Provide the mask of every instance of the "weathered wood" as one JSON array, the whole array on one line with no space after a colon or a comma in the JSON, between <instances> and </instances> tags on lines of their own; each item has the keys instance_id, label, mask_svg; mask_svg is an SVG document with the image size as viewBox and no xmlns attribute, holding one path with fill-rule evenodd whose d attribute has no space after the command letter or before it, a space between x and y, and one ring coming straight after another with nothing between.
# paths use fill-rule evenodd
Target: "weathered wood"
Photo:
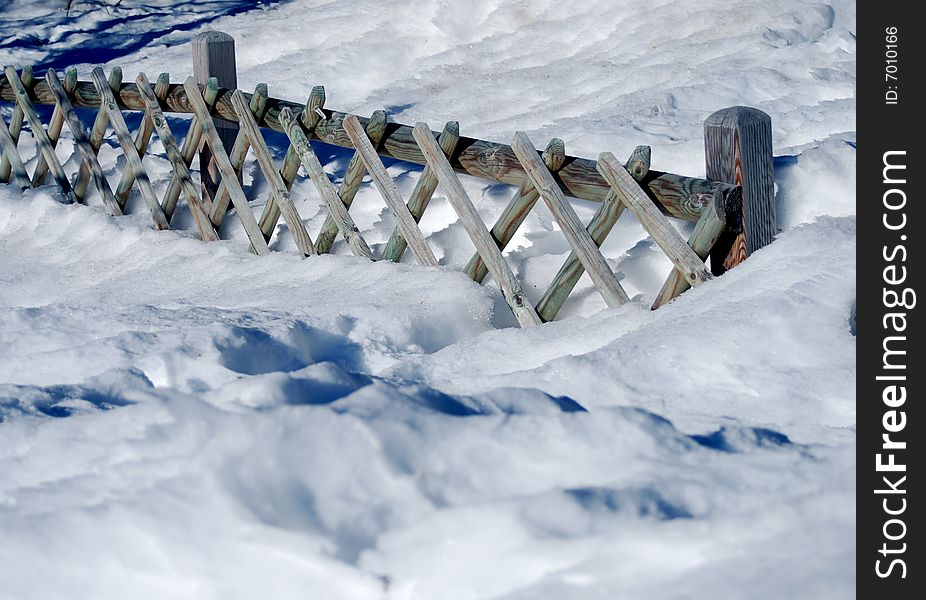
<instances>
[{"instance_id":1,"label":"weathered wood","mask_svg":"<svg viewBox=\"0 0 926 600\"><path fill-rule=\"evenodd\" d=\"M202 93L192 77L183 84L197 118L198 126L202 129L205 142L211 146L213 157L222 178L226 179L230 195L240 220L251 243L251 250L259 255L269 254L269 248L262 234L242 188L238 182L234 169L230 162L219 135L209 115L209 111L203 98Z\"/></svg>"},{"instance_id":2,"label":"weathered wood","mask_svg":"<svg viewBox=\"0 0 926 600\"><path fill-rule=\"evenodd\" d=\"M726 227L726 211L722 197L718 193L702 211L701 216L694 229L689 237L688 244L698 257L704 261ZM677 269L673 268L662 287L653 304L652 309L654 310L665 304L690 288L690 284Z\"/></svg>"},{"instance_id":3,"label":"weathered wood","mask_svg":"<svg viewBox=\"0 0 926 600\"><path fill-rule=\"evenodd\" d=\"M143 158L147 150L153 130L153 125L149 113L145 112L138 130L137 130L134 142L139 158ZM116 199L123 207L125 206L135 180L135 175L133 169L125 169L115 192ZM169 73L161 73L157 80L154 93L159 98L165 97L168 90L169 82Z\"/></svg>"},{"instance_id":4,"label":"weathered wood","mask_svg":"<svg viewBox=\"0 0 926 600\"><path fill-rule=\"evenodd\" d=\"M293 237L296 247L305 257L316 254L313 243L293 203L289 193L270 154L269 149L252 115L251 110L241 90L234 92L233 99L241 128L247 137L250 145L256 156L258 164L267 180L274 200L279 207Z\"/></svg>"},{"instance_id":5,"label":"weathered wood","mask_svg":"<svg viewBox=\"0 0 926 600\"><path fill-rule=\"evenodd\" d=\"M437 187L438 180L433 168L428 164L424 169L413 190L407 205L415 221L419 223ZM451 156L459 140L459 124L455 121L449 121L445 125L438 139L438 145L443 153L447 157ZM383 259L396 262L400 261L408 245L396 226L383 252Z\"/></svg>"},{"instance_id":6,"label":"weathered wood","mask_svg":"<svg viewBox=\"0 0 926 600\"><path fill-rule=\"evenodd\" d=\"M361 158L359 152L355 152L350 161L338 190L338 194L345 206L349 209L361 185L363 177L367 170L364 162ZM387 124L387 116L385 111L379 110L374 112L365 125L366 135L377 152ZM330 214L326 219L319 234L316 246L320 254L329 252L337 234L337 228ZM316 127L324 126L327 121L321 121Z\"/></svg>"},{"instance_id":7,"label":"weathered wood","mask_svg":"<svg viewBox=\"0 0 926 600\"><path fill-rule=\"evenodd\" d=\"M413 133L430 167L446 193L449 200L472 242L495 280L498 284L506 301L522 328L542 323L533 307L525 297L520 285L480 217L475 207L463 188L443 152L426 123L420 122L415 127Z\"/></svg>"},{"instance_id":8,"label":"weathered wood","mask_svg":"<svg viewBox=\"0 0 926 600\"><path fill-rule=\"evenodd\" d=\"M182 144L181 152L185 165L189 168L201 144L203 131L198 124L198 119L194 115ZM168 219L172 218L175 210L181 189L181 183L175 171L162 202L162 206ZM203 98L207 106L214 106L218 92L218 84L216 78L211 78L206 82L203 94ZM208 212L211 206L206 199L199 204Z\"/></svg>"},{"instance_id":9,"label":"weathered wood","mask_svg":"<svg viewBox=\"0 0 926 600\"><path fill-rule=\"evenodd\" d=\"M168 222L152 188L147 174L123 116L115 101L102 68L96 67L92 72L91 76L100 93L102 102L101 108L108 113L108 118L126 159L127 167L135 173L135 182L143 199L149 210L156 229L160 230L169 229Z\"/></svg>"},{"instance_id":10,"label":"weathered wood","mask_svg":"<svg viewBox=\"0 0 926 600\"><path fill-rule=\"evenodd\" d=\"M61 131L65 121L64 116L60 109L56 104L54 108L50 122L47 131L48 136L53 148L55 148L60 137ZM38 187L43 185L49 169L48 164L43 153L39 153L36 166L33 173L32 182L32 187ZM64 88L67 94L72 94L77 86L78 78L78 73L76 68L70 67L65 71Z\"/></svg>"},{"instance_id":11,"label":"weathered wood","mask_svg":"<svg viewBox=\"0 0 926 600\"><path fill-rule=\"evenodd\" d=\"M205 85L210 78L216 78L220 86L229 90L235 90L237 86L235 43L231 36L223 32L209 31L195 35L192 45L193 77L197 84ZM204 204L211 207L218 189L220 175L216 163L212 160L209 145L204 145L200 152L200 174ZM226 152L230 151L238 134L238 126L235 118L229 119L217 114L212 120ZM236 175L236 180L240 183L240 177ZM232 107L231 115L235 115Z\"/></svg>"},{"instance_id":12,"label":"weathered wood","mask_svg":"<svg viewBox=\"0 0 926 600\"><path fill-rule=\"evenodd\" d=\"M25 114L18 103L14 107L8 132L14 148L17 146L19 140ZM11 160L15 160L15 158L6 156L6 151L0 160L0 182L7 182L11 173ZM23 67L21 75L19 75L19 79L25 89L29 89L33 86L34 78L33 68L30 64ZM22 164L22 160L17 150L15 153Z\"/></svg>"},{"instance_id":13,"label":"weathered wood","mask_svg":"<svg viewBox=\"0 0 926 600\"><path fill-rule=\"evenodd\" d=\"M653 239L692 286L697 286L711 279L711 275L707 270L703 262L692 250L678 232L639 187L635 181L610 152L603 152L599 159L599 168L604 178L612 184L618 199L631 210Z\"/></svg>"},{"instance_id":14,"label":"weathered wood","mask_svg":"<svg viewBox=\"0 0 926 600\"><path fill-rule=\"evenodd\" d=\"M359 121L356 117L351 116L344 120L345 128L367 170L373 179L374 183L399 224L400 229L415 257L420 264L428 266L436 266L438 262L400 195L393 181L379 157L373 145Z\"/></svg>"},{"instance_id":15,"label":"weathered wood","mask_svg":"<svg viewBox=\"0 0 926 600\"><path fill-rule=\"evenodd\" d=\"M31 181L26 170L18 151L16 142L12 137L4 118L0 115L0 148L4 153L4 157L7 161L8 168L16 183L23 189L30 187ZM8 175L4 182L9 180L9 175Z\"/></svg>"},{"instance_id":16,"label":"weathered wood","mask_svg":"<svg viewBox=\"0 0 926 600\"><path fill-rule=\"evenodd\" d=\"M491 232L500 250L504 250L539 198L539 193L531 181L527 179L518 189L492 227ZM565 158L565 148L563 140L553 137L543 152L541 157L545 165L552 173L556 173L563 165ZM464 269L465 273L475 281L481 283L489 272L477 252L470 260Z\"/></svg>"},{"instance_id":17,"label":"weathered wood","mask_svg":"<svg viewBox=\"0 0 926 600\"><path fill-rule=\"evenodd\" d=\"M651 170L644 182L644 190L662 212L684 220L695 221L699 218L703 195L712 196L715 188L721 188L727 198L739 187L730 184ZM462 136L450 163L457 172L516 186L521 185L527 177L511 148L503 144ZM557 173L556 182L565 195L600 203L607 197L610 187L597 171L595 160L566 156L563 168ZM411 127L392 122L383 134L381 144L376 147L380 155L424 166L425 161L412 135ZM348 114L324 109L325 117L313 131L311 139L346 148L352 147L342 123ZM301 104L270 98L268 110L259 125L283 132L278 113L286 106L296 115L302 108ZM173 84L164 104L167 111L183 113L192 112L182 86ZM98 107L99 99L92 84L80 82L75 92L73 102L78 107ZM145 108L134 83L124 85L118 98L121 108L139 110ZM226 119L236 119L229 94L223 89L215 104L214 114ZM52 104L53 98L44 82L38 82L32 90L39 103ZM0 76L0 98L12 100L13 96L6 79ZM368 118L358 117L362 125L368 125ZM315 247L322 251L320 235ZM337 235L336 225L332 224L332 234Z\"/></svg>"},{"instance_id":18,"label":"weathered wood","mask_svg":"<svg viewBox=\"0 0 926 600\"><path fill-rule=\"evenodd\" d=\"M705 120L704 129L707 177L721 181L742 186L742 210L741 231L733 232L739 235L725 235L711 253L711 268L716 275L739 263L753 252L770 243L778 233L774 189L771 117L760 110L742 106L736 106L715 112Z\"/></svg>"},{"instance_id":19,"label":"weathered wood","mask_svg":"<svg viewBox=\"0 0 926 600\"><path fill-rule=\"evenodd\" d=\"M89 142L94 155L98 154L109 123L107 113L102 106L102 99L100 99L98 112L90 132ZM80 166L74 188L75 197L80 201L84 198L90 181L91 175L89 170L90 166L85 160ZM111 70L108 82L114 93L118 93L122 83L123 74L121 68L117 66ZM100 98L98 89L96 98Z\"/></svg>"},{"instance_id":20,"label":"weathered wood","mask_svg":"<svg viewBox=\"0 0 926 600\"><path fill-rule=\"evenodd\" d=\"M82 158L84 163L88 165L88 172L99 192L103 203L113 216L119 216L123 214L121 208L116 200L106 179L85 131L53 67L46 70L46 81L55 97L57 104L65 118L77 149ZM43 150L52 173L60 189L76 201L80 201L76 196L60 163L49 143L47 150Z\"/></svg>"},{"instance_id":21,"label":"weathered wood","mask_svg":"<svg viewBox=\"0 0 926 600\"><path fill-rule=\"evenodd\" d=\"M608 307L614 308L629 301L629 298L569 203L556 183L554 178L542 161L539 154L525 132L517 132L514 137L512 147L538 191L561 228L570 245L576 253Z\"/></svg>"},{"instance_id":22,"label":"weathered wood","mask_svg":"<svg viewBox=\"0 0 926 600\"><path fill-rule=\"evenodd\" d=\"M545 321L553 321L585 270L574 251L572 251L548 287L537 306L538 315ZM599 248L610 233L623 211L625 207L613 191L599 206L586 228L595 243ZM638 146L633 152L624 167L637 182L641 181L648 175L651 157L651 150L649 146Z\"/></svg>"},{"instance_id":23,"label":"weathered wood","mask_svg":"<svg viewBox=\"0 0 926 600\"><path fill-rule=\"evenodd\" d=\"M375 260L373 253L338 195L334 186L324 171L323 167L313 149L300 124L287 107L281 113L280 118L290 140L292 149L297 154L336 223L341 234L354 254L371 260Z\"/></svg>"},{"instance_id":24,"label":"weathered wood","mask_svg":"<svg viewBox=\"0 0 926 600\"><path fill-rule=\"evenodd\" d=\"M219 181L210 210L210 218L216 227L220 227L228 208L230 198L228 194L227 186L223 181ZM241 170L246 160L250 144L248 136L239 128L237 135L229 153L229 158L238 176L240 182ZM266 108L268 93L267 83L261 83L256 86L255 91L251 96L249 103L249 111L251 119L255 117L259 119ZM265 239L269 240L270 235L265 233Z\"/></svg>"},{"instance_id":25,"label":"weathered wood","mask_svg":"<svg viewBox=\"0 0 926 600\"><path fill-rule=\"evenodd\" d=\"M144 72L140 73L136 80L141 94L146 103L146 116L152 123L164 147L176 178L186 198L195 223L203 241L217 241L219 237L212 225L204 208L189 172L186 160L178 147L170 127L161 110L157 93L157 84L153 92Z\"/></svg>"}]
</instances>

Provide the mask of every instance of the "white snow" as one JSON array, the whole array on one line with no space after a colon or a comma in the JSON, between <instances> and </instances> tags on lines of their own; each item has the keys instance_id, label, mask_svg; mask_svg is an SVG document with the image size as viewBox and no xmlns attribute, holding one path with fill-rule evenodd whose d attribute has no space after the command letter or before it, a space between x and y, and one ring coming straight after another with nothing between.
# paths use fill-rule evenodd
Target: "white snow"
<instances>
[{"instance_id":1,"label":"white snow","mask_svg":"<svg viewBox=\"0 0 926 600\"><path fill-rule=\"evenodd\" d=\"M647 310L670 266L667 260L628 213L602 248L634 302L609 311L585 276L557 322L520 331L495 286L476 286L458 271L474 251L440 189L421 224L442 266L368 263L336 244L336 254L301 260L282 225L267 257L252 256L236 218L227 218L220 243L198 241L185 206L177 214L183 230L154 232L141 200L132 196L127 217L108 217L94 193L87 206L65 205L53 185L29 191L0 187L0 598L327 598L338 599L843 598L854 594L855 564L855 45L855 3L847 0L592 2L309 1L269 3L215 2L77 3L67 18L59 1L12 0L0 8L2 62L64 65L82 47L82 79L97 55L133 76L169 71L176 82L190 74L189 39L210 27L236 36L241 88L267 81L272 96L298 101L324 83L330 107L364 114L385 106L399 122L460 120L462 134L509 142L513 131L526 130L538 147L560 136L571 154L593 157L605 149L625 156L639 143L653 146L653 168L703 176L702 120L715 109L738 104L756 106L773 116L780 236L740 266L656 312ZM569 252L567 243L544 207L537 206L505 255L535 301ZM367 240L381 250L395 224L369 182L351 210ZM465 177L464 185L487 221L499 213L512 189ZM327 215L309 181L293 188L299 210L313 236ZM125 163L113 139L105 142L100 160L114 186ZM266 200L266 185L252 161L243 176L258 211ZM407 197L421 169L394 163L388 168ZM157 191L170 179L165 159L145 158ZM350 154L332 148L326 170L339 178ZM578 215L588 221L596 206L576 201ZM64 138L58 155L70 158L74 143ZM22 136L23 155L35 154L30 135ZM269 137L278 160L286 146ZM188 119L170 119L181 136Z\"/></svg>"}]
</instances>

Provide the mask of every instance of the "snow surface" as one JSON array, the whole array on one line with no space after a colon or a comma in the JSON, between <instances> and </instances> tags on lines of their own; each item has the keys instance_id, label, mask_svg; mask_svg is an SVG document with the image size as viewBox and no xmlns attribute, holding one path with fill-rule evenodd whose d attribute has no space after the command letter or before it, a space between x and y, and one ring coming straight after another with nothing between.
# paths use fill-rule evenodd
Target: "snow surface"
<instances>
[{"instance_id":1,"label":"snow surface","mask_svg":"<svg viewBox=\"0 0 926 600\"><path fill-rule=\"evenodd\" d=\"M397 122L460 120L463 134L504 141L523 128L538 146L557 135L575 155L628 154L636 144L652 145L654 168L703 176L702 122L711 111L734 104L754 105L773 116L781 235L741 266L654 313L647 309L670 265L630 215L624 215L602 249L635 302L608 311L585 276L559 321L531 330L518 330L496 288L477 286L457 271L473 250L440 189L422 224L442 267L367 263L337 244L336 254L300 260L283 226L268 257L250 256L239 224L227 218L221 243L203 244L191 230L154 232L140 199L132 197L128 217L107 217L94 194L86 206L64 205L52 185L26 192L0 185L0 555L0 598L360 598L365 599L844 598L854 594L855 564L855 41L854 1L513 1L169 2L77 3L67 17L59 0L13 0L0 7L3 63L63 67L71 60L122 65L128 78L171 70L175 82L189 74L189 39L204 28L225 30L237 39L240 87L267 81L272 96L298 100L322 82L331 107L363 114L385 106ZM541 205L530 216L506 256L535 301L569 251L561 232ZM351 210L368 241L381 249L395 225L369 183ZM510 189L466 177L465 186L487 220L501 211ZM310 181L295 185L299 210L314 235L326 215ZM114 140L108 140L100 159L114 185L124 164ZM395 162L388 167L407 196L420 169ZM319 146L332 177L341 177L349 153ZM145 158L156 189L164 190L170 174L166 160ZM250 162L244 176L252 196L266 196L266 185ZM579 215L587 220L596 207L577 201ZM68 159L74 146L65 138L58 154ZM286 150L281 138L269 138L278 157ZM20 146L31 157L31 135Z\"/></svg>"}]
</instances>

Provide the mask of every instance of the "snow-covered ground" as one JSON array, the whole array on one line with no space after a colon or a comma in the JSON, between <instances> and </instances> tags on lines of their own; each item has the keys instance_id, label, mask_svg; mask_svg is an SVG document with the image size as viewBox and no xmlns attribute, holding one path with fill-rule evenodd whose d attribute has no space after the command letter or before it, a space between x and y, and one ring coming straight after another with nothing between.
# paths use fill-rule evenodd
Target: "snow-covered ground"
<instances>
[{"instance_id":1,"label":"snow-covered ground","mask_svg":"<svg viewBox=\"0 0 926 600\"><path fill-rule=\"evenodd\" d=\"M460 120L463 134L508 142L514 130L527 130L537 146L561 136L569 153L591 157L605 149L624 157L639 143L653 146L653 168L703 176L702 122L715 109L737 104L756 106L773 116L781 236L741 266L654 313L647 309L670 265L628 213L602 248L634 302L608 311L585 277L555 323L518 330L496 288L477 286L457 271L473 250L440 189L422 224L442 267L367 263L336 244L336 254L300 260L283 228L266 258L251 256L235 218L223 225L224 241L204 245L191 230L154 232L140 200L132 198L128 217L107 217L94 194L86 206L64 205L53 186L25 192L0 186L0 598L359 598L363 599L844 598L853 594L855 574L855 3L850 1L448 1L132 2L77 2L67 16L61 0L13 0L0 7L2 63L81 66L82 79L97 62L181 80L190 73L189 39L207 27L236 36L241 88L267 81L272 97L303 100L313 85L325 84L330 107L364 114L385 106L399 122ZM541 204L520 231L507 257L535 301L569 251L562 234ZM381 249L395 225L375 190L366 184L351 210L368 241ZM511 190L467 177L465 185L487 221L500 212ZM293 195L312 235L326 215L309 181L300 180ZM111 139L100 159L114 186L124 160ZM394 163L389 168L406 196L420 170ZM320 147L331 175L339 178L350 154ZM150 156L145 162L159 191L170 177L167 162ZM266 197L266 185L251 162L243 178L253 197ZM595 206L577 201L579 215L588 220ZM74 145L65 139L58 154L69 158ZM280 138L270 138L278 158L285 149Z\"/></svg>"}]
</instances>

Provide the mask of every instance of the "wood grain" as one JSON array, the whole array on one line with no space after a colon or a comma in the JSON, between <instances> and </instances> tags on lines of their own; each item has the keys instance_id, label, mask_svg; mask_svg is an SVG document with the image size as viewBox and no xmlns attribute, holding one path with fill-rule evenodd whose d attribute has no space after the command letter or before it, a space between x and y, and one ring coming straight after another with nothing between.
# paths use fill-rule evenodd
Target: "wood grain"
<instances>
[{"instance_id":1,"label":"wood grain","mask_svg":"<svg viewBox=\"0 0 926 600\"><path fill-rule=\"evenodd\" d=\"M64 116L61 112L59 107L55 104L47 132L48 136L53 148L56 147L65 121ZM36 166L33 173L32 180L32 187L38 187L43 185L48 173L48 164L43 153L39 153ZM73 93L78 81L78 74L76 68L70 67L65 71L64 87L65 91L69 94Z\"/></svg>"},{"instance_id":2,"label":"wood grain","mask_svg":"<svg viewBox=\"0 0 926 600\"><path fill-rule=\"evenodd\" d=\"M141 123L136 133L134 143L139 157L143 158L147 150L154 128L147 110L143 115ZM126 203L135 180L135 175L133 169L125 169L115 192L116 200L124 207ZM157 97L162 98L166 96L169 84L169 73L163 73L158 77L154 92Z\"/></svg>"},{"instance_id":3,"label":"wood grain","mask_svg":"<svg viewBox=\"0 0 926 600\"><path fill-rule=\"evenodd\" d=\"M94 87L98 100L97 105L99 109L90 131L89 140L90 147L94 154L97 155L106 132L109 121L107 112L103 109L99 91ZM82 201L86 193L91 177L90 170L90 163L83 161L80 166L74 187L75 197ZM117 66L111 69L108 82L114 93L118 92L122 83L123 75L122 68Z\"/></svg>"},{"instance_id":4,"label":"wood grain","mask_svg":"<svg viewBox=\"0 0 926 600\"><path fill-rule=\"evenodd\" d=\"M15 148L19 140L25 115L18 103L14 105L8 132ZM30 64L23 67L21 75L17 77L25 89L30 89L34 82L34 77L33 68ZM0 160L0 182L4 182L8 181L11 171L11 159L16 160L12 157L8 157L4 154ZM16 153L22 164L22 158Z\"/></svg>"}]
</instances>

